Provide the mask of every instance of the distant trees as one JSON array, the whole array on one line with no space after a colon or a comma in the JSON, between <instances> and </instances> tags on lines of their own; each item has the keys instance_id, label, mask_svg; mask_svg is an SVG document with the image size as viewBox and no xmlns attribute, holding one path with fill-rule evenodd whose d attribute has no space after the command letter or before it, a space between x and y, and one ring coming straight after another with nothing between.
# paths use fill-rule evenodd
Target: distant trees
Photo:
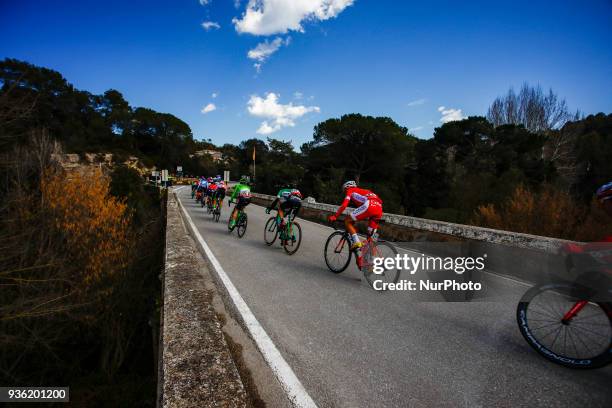
<instances>
[{"instance_id":1,"label":"distant trees","mask_svg":"<svg viewBox=\"0 0 612 408\"><path fill-rule=\"evenodd\" d=\"M388 209L402 212L403 192L402 184L408 163L413 160L416 138L410 135L406 129L387 117L374 117L357 114L349 114L337 119L329 119L315 126L312 142L304 144L301 149L306 163L307 189L313 194L323 199L337 201L341 194L339 187L344 179L351 178L366 186L376 186Z\"/></svg>"},{"instance_id":2,"label":"distant trees","mask_svg":"<svg viewBox=\"0 0 612 408\"><path fill-rule=\"evenodd\" d=\"M511 88L505 96L501 96L495 99L488 109L487 118L495 127L507 124L522 125L531 132L538 133L560 128L569 121L579 119L579 112L570 112L564 99L559 98L557 94L550 90L546 93L538 86L534 87L524 83L518 93Z\"/></svg>"},{"instance_id":3,"label":"distant trees","mask_svg":"<svg viewBox=\"0 0 612 408\"><path fill-rule=\"evenodd\" d=\"M568 123L560 132L575 141L569 146L576 170L574 183L570 185L571 191L585 202L588 202L597 188L612 179L612 115L600 113L596 115L590 115L582 120Z\"/></svg>"},{"instance_id":4,"label":"distant trees","mask_svg":"<svg viewBox=\"0 0 612 408\"><path fill-rule=\"evenodd\" d=\"M145 108L132 108L118 90L109 90L98 96L74 89L59 73L20 61L8 59L0 62L0 143L20 144L33 129L45 128L72 153L110 151L120 155L132 154L140 157L146 164L171 169L182 164L185 174L200 175L222 174L222 170L230 170L232 177L253 173L253 150L256 156L255 191L274 194L281 187L297 184L304 193L324 202L337 202L341 197L340 186L345 179L356 179L363 186L374 189L383 199L386 211L457 222L470 222L477 208L490 205L500 210L520 186L537 196L546 185L568 194L579 205L588 206L594 190L609 179L612 172L612 115L599 114L580 119L579 114L570 112L565 101L552 91L524 84L517 94L512 90L492 102L486 117L477 116L446 123L435 129L432 139L417 139L390 118L367 116L355 113L325 120L315 126L311 140L296 151L291 141L253 138L217 147L209 140L195 141L188 125L174 116ZM202 150L217 150L221 152L221 160L195 153Z\"/></svg>"},{"instance_id":5,"label":"distant trees","mask_svg":"<svg viewBox=\"0 0 612 408\"><path fill-rule=\"evenodd\" d=\"M29 130L45 128L53 138L63 143L69 152L109 152L139 156L151 165L172 169L177 165L182 165L186 173L198 173L197 163L189 159L196 147L191 129L185 122L170 114L157 112L151 109L131 107L120 92L112 89L98 95L76 89L63 78L58 72L13 59L0 60L0 139L13 144L25 143Z\"/></svg>"},{"instance_id":6,"label":"distant trees","mask_svg":"<svg viewBox=\"0 0 612 408\"><path fill-rule=\"evenodd\" d=\"M551 176L550 171L542 157L541 152L545 137L531 133L521 126L506 125L495 128L483 117L470 117L461 121L448 122L435 130L433 139L423 141L419 140L417 146L417 159L414 167L408 172L407 185L411 192L407 206L417 215L459 222L468 221L477 205L484 202L498 202L508 196L516 185L521 182L531 185L538 185Z\"/></svg>"}]
</instances>

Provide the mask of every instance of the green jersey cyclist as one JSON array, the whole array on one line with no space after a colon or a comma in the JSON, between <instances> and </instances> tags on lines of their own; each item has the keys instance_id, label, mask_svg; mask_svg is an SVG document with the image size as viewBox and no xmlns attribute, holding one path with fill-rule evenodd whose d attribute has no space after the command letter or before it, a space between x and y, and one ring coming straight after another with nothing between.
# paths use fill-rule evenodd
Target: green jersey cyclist
<instances>
[{"instance_id":1,"label":"green jersey cyclist","mask_svg":"<svg viewBox=\"0 0 612 408\"><path fill-rule=\"evenodd\" d=\"M232 231L236 224L238 211L244 209L250 202L251 198L251 194L250 187L247 183L246 178L241 178L238 184L234 188L230 201L236 202L235 208L234 208L230 217L230 222L229 227Z\"/></svg>"}]
</instances>

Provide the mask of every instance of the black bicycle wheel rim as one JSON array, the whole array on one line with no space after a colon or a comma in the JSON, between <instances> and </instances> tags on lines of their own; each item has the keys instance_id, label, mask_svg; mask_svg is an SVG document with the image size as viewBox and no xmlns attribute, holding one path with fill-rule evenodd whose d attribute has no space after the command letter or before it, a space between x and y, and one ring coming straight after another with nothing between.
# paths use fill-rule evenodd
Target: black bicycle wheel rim
<instances>
[{"instance_id":1,"label":"black bicycle wheel rim","mask_svg":"<svg viewBox=\"0 0 612 408\"><path fill-rule=\"evenodd\" d=\"M352 253L350 250L350 242L346 233L341 231L334 231L328 238L325 245L324 250L324 258L327 266L332 272L336 273L340 273L344 271L348 266L350 262L352 257ZM345 239L346 241L343 246L341 252L349 252L344 263L340 262L338 266L330 264L331 261L328 256L328 252L330 244L334 247L330 249L333 251L335 247L339 242L340 239ZM337 239L337 242L331 242Z\"/></svg>"},{"instance_id":2,"label":"black bicycle wheel rim","mask_svg":"<svg viewBox=\"0 0 612 408\"><path fill-rule=\"evenodd\" d=\"M276 240L278 235L278 231L276 223L276 217L270 217L266 223L264 229L264 240L266 244L266 245L271 246ZM272 239L268 239L268 235L273 235Z\"/></svg>"},{"instance_id":3,"label":"black bicycle wheel rim","mask_svg":"<svg viewBox=\"0 0 612 408\"><path fill-rule=\"evenodd\" d=\"M295 254L298 250L300 246L302 238L301 226L296 222L292 222L291 226L293 235L297 234L298 235L294 243L291 239L287 240L283 246L287 254L291 255Z\"/></svg>"},{"instance_id":4,"label":"black bicycle wheel rim","mask_svg":"<svg viewBox=\"0 0 612 408\"><path fill-rule=\"evenodd\" d=\"M370 271L366 270L367 267L364 261L364 266L362 267L362 271L369 285L374 288L374 282L378 280L382 280L379 275L375 274ZM382 248L386 248L391 256L394 257L398 252L394 245L384 241L380 241L374 244L376 245L382 254ZM389 274L390 279L384 279L384 283L398 283L400 275L400 271L398 268L394 268L394 271L388 272L385 272L385 278L387 273ZM368 248L368 251L372 252L372 248Z\"/></svg>"},{"instance_id":5,"label":"black bicycle wheel rim","mask_svg":"<svg viewBox=\"0 0 612 408\"><path fill-rule=\"evenodd\" d=\"M248 221L246 214L241 214L241 218L240 219L239 224L237 227L237 233L240 238L242 238L246 232Z\"/></svg>"},{"instance_id":6,"label":"black bicycle wheel rim","mask_svg":"<svg viewBox=\"0 0 612 408\"><path fill-rule=\"evenodd\" d=\"M540 334L537 330L549 329L543 326L538 328L538 324L542 325L542 318L546 317L549 321L553 321L555 316L551 319L544 315L538 316L543 312L548 313L547 309L537 310L530 310L530 306L535 298L547 291L564 292L569 293L574 290L570 284L549 284L530 288L523 296L517 307L517 324L522 335L528 344L542 356L552 362L566 367L579 369L598 368L612 363L612 335L607 341L607 347L601 347L601 352L589 357L578 357L568 356L553 349L543 342L544 335ZM612 304L596 302L597 303L589 303L592 311L597 310L601 317L601 321L606 321L605 316L612 334ZM572 335L564 335L564 339L573 339L578 338L576 332ZM593 334L589 333L586 338L593 339ZM554 325L551 332L556 330ZM561 337L558 333L554 335Z\"/></svg>"}]
</instances>

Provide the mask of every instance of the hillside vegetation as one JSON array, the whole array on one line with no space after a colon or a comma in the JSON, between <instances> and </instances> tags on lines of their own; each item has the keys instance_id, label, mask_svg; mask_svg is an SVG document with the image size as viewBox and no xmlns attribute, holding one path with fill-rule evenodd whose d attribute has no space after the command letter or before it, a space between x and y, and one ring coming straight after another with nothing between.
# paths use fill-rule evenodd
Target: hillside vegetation
<instances>
[{"instance_id":1,"label":"hillside vegetation","mask_svg":"<svg viewBox=\"0 0 612 408\"><path fill-rule=\"evenodd\" d=\"M311 140L296 149L289 141L251 138L240 143L215 146L209 140L197 141L186 123L172 115L130 105L116 89L97 95L75 89L58 72L8 58L0 63L1 96L0 105L2 143L5 147L24 144L31 129L45 129L52 138L61 142L68 153L113 152L117 162L128 155L135 155L148 166L172 169L181 164L188 175L212 175L229 169L233 176L252 173L252 154L256 150L257 166L256 190L268 193L288 184L296 184L305 194L325 202L336 202L341 198L339 188L343 179L354 178L383 197L386 211L416 216L569 238L595 239L610 226L597 215L603 225L590 227L590 231L579 230L598 211L591 202L595 189L612 178L612 114L600 113L581 118L580 114L569 112L566 102L553 93L526 84L516 93L512 90L493 101L486 117L476 116L443 124L435 129L432 139L418 139L389 117L374 117L353 113L325 120L315 126ZM554 211L542 200L550 194L575 209L561 227L527 222L520 226L506 221L518 207L508 205L519 196L532 197L541 211ZM222 152L222 161L213 161L210 156L195 154L204 148Z\"/></svg>"}]
</instances>

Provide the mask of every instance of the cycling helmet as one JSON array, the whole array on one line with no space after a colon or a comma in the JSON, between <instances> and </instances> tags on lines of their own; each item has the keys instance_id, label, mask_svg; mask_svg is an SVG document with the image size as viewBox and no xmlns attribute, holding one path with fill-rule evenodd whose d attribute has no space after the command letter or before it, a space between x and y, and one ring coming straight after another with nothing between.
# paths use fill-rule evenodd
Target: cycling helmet
<instances>
[{"instance_id":1,"label":"cycling helmet","mask_svg":"<svg viewBox=\"0 0 612 408\"><path fill-rule=\"evenodd\" d=\"M342 185L342 189L345 190L352 187L357 187L357 183L355 181L351 180L348 181L347 181Z\"/></svg>"},{"instance_id":2,"label":"cycling helmet","mask_svg":"<svg viewBox=\"0 0 612 408\"><path fill-rule=\"evenodd\" d=\"M213 178L211 177L210 177L206 180L210 183L214 182L213 181Z\"/></svg>"},{"instance_id":3,"label":"cycling helmet","mask_svg":"<svg viewBox=\"0 0 612 408\"><path fill-rule=\"evenodd\" d=\"M596 196L599 201L603 202L612 199L612 181L601 186L596 192Z\"/></svg>"},{"instance_id":4,"label":"cycling helmet","mask_svg":"<svg viewBox=\"0 0 612 408\"><path fill-rule=\"evenodd\" d=\"M246 184L248 182L246 178L245 177L241 177L243 178L240 178L239 183L242 184Z\"/></svg>"}]
</instances>

